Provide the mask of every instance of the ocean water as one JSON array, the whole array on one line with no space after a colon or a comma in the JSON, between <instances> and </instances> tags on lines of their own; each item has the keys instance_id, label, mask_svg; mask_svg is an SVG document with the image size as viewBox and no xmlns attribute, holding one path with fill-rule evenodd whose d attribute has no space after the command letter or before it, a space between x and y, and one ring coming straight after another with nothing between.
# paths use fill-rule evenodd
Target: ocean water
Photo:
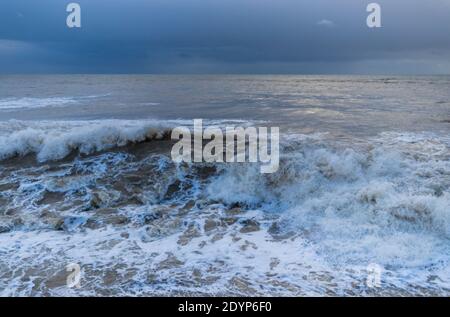
<instances>
[{"instance_id":1,"label":"ocean water","mask_svg":"<svg viewBox=\"0 0 450 317\"><path fill-rule=\"evenodd\" d=\"M345 295L427 295L450 296L450 77L290 76L217 76L53 75L49 76L0 76L0 295L56 296L61 295L250 295L318 295L322 296ZM170 130L177 125L191 126L193 118L202 118L207 126L256 125L280 127L280 168L276 174L261 174L257 164L174 163L170 157ZM77 263L81 269L80 288L68 288L66 265ZM367 281L374 264L380 269L380 287L369 287Z\"/></svg>"}]
</instances>

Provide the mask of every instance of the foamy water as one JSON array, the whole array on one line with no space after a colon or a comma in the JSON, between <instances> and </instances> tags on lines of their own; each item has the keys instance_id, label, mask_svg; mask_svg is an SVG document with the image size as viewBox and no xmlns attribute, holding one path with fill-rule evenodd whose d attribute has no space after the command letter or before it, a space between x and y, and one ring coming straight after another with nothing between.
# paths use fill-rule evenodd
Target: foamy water
<instances>
[{"instance_id":1,"label":"foamy water","mask_svg":"<svg viewBox=\"0 0 450 317\"><path fill-rule=\"evenodd\" d=\"M188 80L174 76L166 90L158 86L159 96L148 96L148 102L160 103L143 109L142 80L152 87L157 79L135 77L135 102L129 106L129 118L124 118L127 111L120 106L127 98L115 89L107 99L117 101L108 108L103 100L93 99L86 115L73 115L74 104L21 110L12 118L14 112L4 111L0 128L0 295L249 295L450 295L450 128L446 122L449 112L447 79L413 78L351 80L346 78L260 77L233 77L241 85L236 87L227 77L214 79L206 94L215 96L209 102L196 100L191 91L184 94L192 99L172 115L171 110L157 111L181 91L169 89L174 82L205 90L202 78ZM176 164L170 160L171 142L167 136L175 125L191 126L195 107L208 118L206 124L220 126L282 123L280 168L278 173L263 175L255 164ZM78 263L82 270L81 289L70 289L66 285L68 263ZM367 287L368 266L373 264L382 268L380 289ZM107 81L103 81L98 91L81 86L79 78L63 78L78 90L85 90L86 95L106 94ZM205 109L228 100L242 100L213 115ZM399 96L409 88L423 87L426 81L428 96L412 91L409 96ZM50 92L62 78L44 78ZM363 87L359 95L347 91L351 85ZM219 92L214 80L229 86ZM260 105L259 114L252 116L252 109ZM394 96L405 103L396 107ZM378 85L387 85L384 96ZM385 123L373 119L390 117ZM68 108L64 119L59 110ZM284 118L284 111L291 115L291 119ZM343 109L345 103L357 105ZM136 120L134 110L142 117ZM23 120L32 115L38 119ZM368 109L363 115L358 109Z\"/></svg>"},{"instance_id":2,"label":"foamy water","mask_svg":"<svg viewBox=\"0 0 450 317\"><path fill-rule=\"evenodd\" d=\"M31 109L47 108L56 107L65 107L83 102L84 101L94 100L94 99L107 97L108 94L104 95L99 95L72 97L50 97L46 98L32 97L27 97L5 98L0 99L0 111L13 111ZM149 103L150 106L155 104Z\"/></svg>"}]
</instances>

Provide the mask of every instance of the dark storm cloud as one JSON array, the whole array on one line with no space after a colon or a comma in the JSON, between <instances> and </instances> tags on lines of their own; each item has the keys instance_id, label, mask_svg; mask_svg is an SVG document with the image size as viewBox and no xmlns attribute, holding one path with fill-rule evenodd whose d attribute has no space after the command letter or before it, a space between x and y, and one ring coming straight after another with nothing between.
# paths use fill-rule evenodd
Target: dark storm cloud
<instances>
[{"instance_id":1,"label":"dark storm cloud","mask_svg":"<svg viewBox=\"0 0 450 317\"><path fill-rule=\"evenodd\" d=\"M119 0L2 0L0 15L0 72L96 72L119 73L124 72L191 73L388 73L450 73L450 0L379 0L382 10L382 29L369 29L366 25L366 5L372 1L354 0ZM82 10L82 29L70 29L66 27L66 5L71 2L80 3Z\"/></svg>"}]
</instances>

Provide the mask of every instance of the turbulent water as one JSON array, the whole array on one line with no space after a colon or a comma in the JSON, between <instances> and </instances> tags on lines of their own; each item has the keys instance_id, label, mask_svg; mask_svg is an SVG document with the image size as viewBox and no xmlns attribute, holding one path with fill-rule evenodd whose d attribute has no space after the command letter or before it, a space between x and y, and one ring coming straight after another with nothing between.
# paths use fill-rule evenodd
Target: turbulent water
<instances>
[{"instance_id":1,"label":"turbulent water","mask_svg":"<svg viewBox=\"0 0 450 317\"><path fill-rule=\"evenodd\" d=\"M0 76L0 295L105 295L326 295L450 295L450 77L246 76L80 76ZM170 130L177 125L192 126L192 118L203 118L208 126L259 125L280 127L280 168L275 174L261 174L258 164L244 163L174 163L170 157ZM81 267L80 288L68 288L66 266L73 262ZM380 287L368 287L368 275L373 264L381 269Z\"/></svg>"}]
</instances>

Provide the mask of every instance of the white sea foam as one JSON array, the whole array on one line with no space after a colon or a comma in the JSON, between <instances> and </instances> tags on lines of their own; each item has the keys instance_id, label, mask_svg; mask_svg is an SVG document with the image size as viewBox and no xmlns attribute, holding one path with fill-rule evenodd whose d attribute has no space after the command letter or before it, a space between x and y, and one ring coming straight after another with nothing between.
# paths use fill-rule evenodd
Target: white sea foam
<instances>
[{"instance_id":1,"label":"white sea foam","mask_svg":"<svg viewBox=\"0 0 450 317\"><path fill-rule=\"evenodd\" d=\"M329 262L338 265L349 265L374 262L385 266L428 267L436 263L449 263L450 215L450 150L448 138L409 134L384 134L370 141L369 150L335 149L321 145L313 146L314 139L302 138L303 146L297 147L282 159L279 173L268 176L258 174L256 169L242 165L228 168L210 183L208 191L212 198L230 204L239 203L281 214L284 230L304 231L316 246L318 252L326 256Z\"/></svg>"},{"instance_id":2,"label":"white sea foam","mask_svg":"<svg viewBox=\"0 0 450 317\"><path fill-rule=\"evenodd\" d=\"M46 107L64 107L73 104L79 103L80 101L93 99L100 98L108 96L108 94L103 95L80 96L76 97L46 97L42 98L34 97L8 98L4 98L0 99L0 110L7 111L11 111L23 109L48 108Z\"/></svg>"},{"instance_id":3,"label":"white sea foam","mask_svg":"<svg viewBox=\"0 0 450 317\"><path fill-rule=\"evenodd\" d=\"M203 294L277 295L372 294L364 285L367 264L378 263L385 271L382 280L385 290L392 290L393 294L450 294L450 142L449 137L430 134L385 133L352 147L332 139L327 135L288 135L283 142L280 169L276 174L260 175L258 166L250 164L204 164L215 169L204 174L196 172L196 165L177 165L164 155L153 155L139 162L125 151L98 154L53 166L45 165L14 171L0 185L18 184L17 188L5 190L0 197L9 202L8 208L24 211L20 222L9 232L0 234L0 266L11 273L10 278L0 278L1 295L51 294L66 295L84 294L161 295L186 293ZM82 153L92 153L152 137L181 122L107 120L86 122L30 122L14 121L0 124L0 131L12 131L8 137L5 132L0 140L2 157L35 153L40 161L62 158L75 149ZM71 290L64 287L50 288L54 273L70 262L80 263L84 269L86 287L80 290ZM114 209L129 222L91 229L88 224ZM52 230L47 223L40 223L49 210L64 218L63 231ZM125 203L130 195L115 184L122 181L127 188L136 186L139 204ZM57 206L45 198L48 193L64 194L64 198ZM43 272L31 272L25 268L16 270L26 261L31 261L29 267L47 267ZM230 224L228 210L235 206L241 211ZM259 225L248 232L242 230L249 221ZM195 201L196 205L188 213L184 206ZM99 212L89 210L94 198ZM109 285L112 273L115 282Z\"/></svg>"},{"instance_id":4,"label":"white sea foam","mask_svg":"<svg viewBox=\"0 0 450 317\"><path fill-rule=\"evenodd\" d=\"M72 98L62 97L55 97L51 98L10 98L0 99L0 110L13 110L27 108L40 108L52 106L62 106L76 102L76 100Z\"/></svg>"}]
</instances>

